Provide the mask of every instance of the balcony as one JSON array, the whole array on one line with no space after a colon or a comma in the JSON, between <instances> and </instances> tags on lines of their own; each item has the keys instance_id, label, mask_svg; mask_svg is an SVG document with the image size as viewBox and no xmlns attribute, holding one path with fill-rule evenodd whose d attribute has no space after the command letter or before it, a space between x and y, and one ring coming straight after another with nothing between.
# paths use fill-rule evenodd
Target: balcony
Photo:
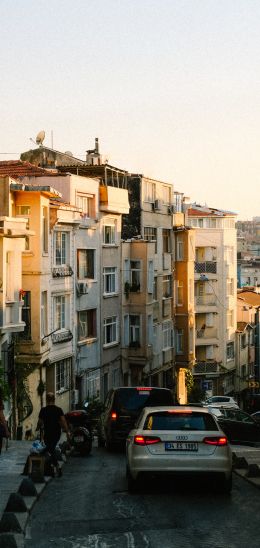
<instances>
[{"instance_id":1,"label":"balcony","mask_svg":"<svg viewBox=\"0 0 260 548\"><path fill-rule=\"evenodd\" d=\"M200 274L207 273L212 274L216 274L217 272L217 262L215 261L207 261L205 262L195 262L194 265L195 273Z\"/></svg>"},{"instance_id":2,"label":"balcony","mask_svg":"<svg viewBox=\"0 0 260 548\"><path fill-rule=\"evenodd\" d=\"M61 343L65 342L70 341L73 339L73 335L71 331L69 330L61 330L63 331L58 331L54 333L51 335L53 344Z\"/></svg>"},{"instance_id":3,"label":"balcony","mask_svg":"<svg viewBox=\"0 0 260 548\"><path fill-rule=\"evenodd\" d=\"M217 304L217 299L215 295L213 294L205 294L203 295L195 296L195 302L197 306L216 306Z\"/></svg>"},{"instance_id":4,"label":"balcony","mask_svg":"<svg viewBox=\"0 0 260 548\"><path fill-rule=\"evenodd\" d=\"M54 267L52 270L52 276L55 278L71 276L73 275L73 271L71 267L68 265L64 265L62 266Z\"/></svg>"},{"instance_id":5,"label":"balcony","mask_svg":"<svg viewBox=\"0 0 260 548\"><path fill-rule=\"evenodd\" d=\"M193 375L206 375L215 376L219 375L220 371L220 368L218 363L213 361L212 362L208 362L204 361L206 362L197 362L193 368Z\"/></svg>"},{"instance_id":6,"label":"balcony","mask_svg":"<svg viewBox=\"0 0 260 548\"><path fill-rule=\"evenodd\" d=\"M218 339L218 329L214 327L210 327L202 329L197 329L196 332L196 345L213 345L217 343Z\"/></svg>"}]
</instances>

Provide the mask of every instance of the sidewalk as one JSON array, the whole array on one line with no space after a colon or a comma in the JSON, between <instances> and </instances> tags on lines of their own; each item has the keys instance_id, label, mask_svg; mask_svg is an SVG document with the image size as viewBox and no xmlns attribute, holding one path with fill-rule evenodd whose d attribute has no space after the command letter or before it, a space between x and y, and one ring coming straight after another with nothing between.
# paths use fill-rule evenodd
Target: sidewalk
<instances>
[{"instance_id":1,"label":"sidewalk","mask_svg":"<svg viewBox=\"0 0 260 548\"><path fill-rule=\"evenodd\" d=\"M253 447L238 445L232 445L233 459L234 472L238 475L242 477L247 481L255 486L255 487L260 488L260 447Z\"/></svg>"},{"instance_id":2,"label":"sidewalk","mask_svg":"<svg viewBox=\"0 0 260 548\"><path fill-rule=\"evenodd\" d=\"M23 475L24 467L32 445L32 441L26 441L8 440L8 448L6 451L4 439L2 451L0 458L0 548L22 548L24 545L24 535L30 511L46 486L51 479L50 477L42 478L42 483L33 483L28 477ZM25 481L30 483L24 486ZM60 467L65 463L60 462Z\"/></svg>"}]
</instances>

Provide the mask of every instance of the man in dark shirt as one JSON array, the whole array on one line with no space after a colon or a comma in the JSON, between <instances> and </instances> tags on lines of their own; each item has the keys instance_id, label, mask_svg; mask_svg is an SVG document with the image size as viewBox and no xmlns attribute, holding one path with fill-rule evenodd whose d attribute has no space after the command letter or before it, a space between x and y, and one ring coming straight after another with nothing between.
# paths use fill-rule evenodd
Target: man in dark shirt
<instances>
[{"instance_id":1,"label":"man in dark shirt","mask_svg":"<svg viewBox=\"0 0 260 548\"><path fill-rule=\"evenodd\" d=\"M46 448L46 451L50 454L51 458L51 462L56 469L59 477L61 474L61 469L59 466L55 451L58 442L60 438L62 429L67 433L67 437L69 441L69 429L62 409L55 405L55 397L53 393L49 392L46 396L46 407L44 407L40 410L38 424L38 429L43 427L44 433L43 437Z\"/></svg>"}]
</instances>

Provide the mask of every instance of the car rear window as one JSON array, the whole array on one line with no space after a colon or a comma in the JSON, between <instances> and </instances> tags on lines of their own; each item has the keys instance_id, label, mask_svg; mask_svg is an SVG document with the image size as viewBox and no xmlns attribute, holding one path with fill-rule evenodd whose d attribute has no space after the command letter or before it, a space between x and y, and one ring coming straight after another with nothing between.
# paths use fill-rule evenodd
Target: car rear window
<instances>
[{"instance_id":1,"label":"car rear window","mask_svg":"<svg viewBox=\"0 0 260 548\"><path fill-rule=\"evenodd\" d=\"M146 418L144 426L144 430L188 430L217 431L218 429L215 421L211 415L206 413L194 412L189 413L181 412L155 412L149 414Z\"/></svg>"},{"instance_id":2,"label":"car rear window","mask_svg":"<svg viewBox=\"0 0 260 548\"><path fill-rule=\"evenodd\" d=\"M173 405L173 398L170 390L157 389L147 388L141 389L135 388L125 389L118 390L115 394L114 407L119 411L130 410L140 411L145 407L149 407L164 406Z\"/></svg>"}]
</instances>

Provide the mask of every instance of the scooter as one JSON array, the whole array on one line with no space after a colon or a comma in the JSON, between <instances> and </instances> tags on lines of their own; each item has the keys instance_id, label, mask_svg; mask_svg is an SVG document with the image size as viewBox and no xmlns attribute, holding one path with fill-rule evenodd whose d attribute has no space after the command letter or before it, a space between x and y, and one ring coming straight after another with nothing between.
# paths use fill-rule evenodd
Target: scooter
<instances>
[{"instance_id":1,"label":"scooter","mask_svg":"<svg viewBox=\"0 0 260 548\"><path fill-rule=\"evenodd\" d=\"M71 433L70 443L74 450L82 456L87 456L91 452L92 446L92 433L90 419L86 410L75 410L68 412L65 416L69 426Z\"/></svg>"}]
</instances>

